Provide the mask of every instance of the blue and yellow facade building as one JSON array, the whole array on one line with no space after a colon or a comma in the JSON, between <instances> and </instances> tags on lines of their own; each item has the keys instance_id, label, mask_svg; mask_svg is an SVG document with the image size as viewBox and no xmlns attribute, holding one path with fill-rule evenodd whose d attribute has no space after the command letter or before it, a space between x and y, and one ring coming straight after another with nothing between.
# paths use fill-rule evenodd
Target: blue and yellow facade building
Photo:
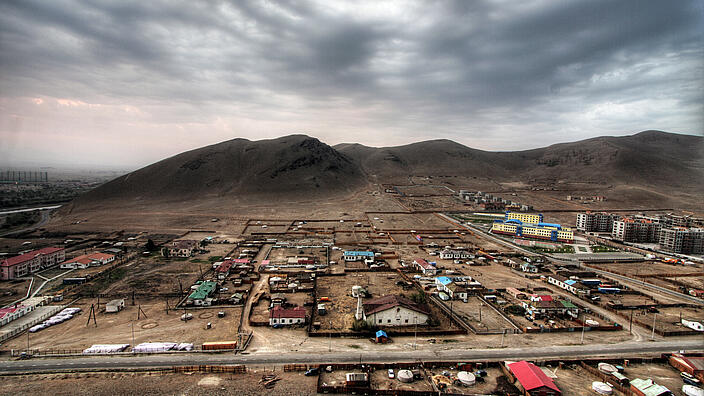
<instances>
[{"instance_id":1,"label":"blue and yellow facade building","mask_svg":"<svg viewBox=\"0 0 704 396\"><path fill-rule=\"evenodd\" d=\"M568 227L563 227L559 224L543 222L543 214L537 214L519 213L507 211L504 220L497 220L492 224L491 233L510 235L518 237L570 243L574 242L574 234L572 229Z\"/></svg>"}]
</instances>

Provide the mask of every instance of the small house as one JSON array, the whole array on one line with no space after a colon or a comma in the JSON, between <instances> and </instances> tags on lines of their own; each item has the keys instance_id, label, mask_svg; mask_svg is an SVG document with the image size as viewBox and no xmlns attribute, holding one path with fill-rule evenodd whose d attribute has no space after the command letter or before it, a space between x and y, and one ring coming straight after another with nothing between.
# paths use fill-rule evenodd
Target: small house
<instances>
[{"instance_id":1,"label":"small house","mask_svg":"<svg viewBox=\"0 0 704 396\"><path fill-rule=\"evenodd\" d=\"M306 312L305 308L301 307L295 307L291 309L285 309L280 306L276 306L270 310L270 321L269 319L270 326L277 325L283 325L306 324Z\"/></svg>"},{"instance_id":2,"label":"small house","mask_svg":"<svg viewBox=\"0 0 704 396\"><path fill-rule=\"evenodd\" d=\"M124 309L125 303L124 299L116 299L109 301L106 305L106 313L116 313Z\"/></svg>"},{"instance_id":3,"label":"small house","mask_svg":"<svg viewBox=\"0 0 704 396\"><path fill-rule=\"evenodd\" d=\"M429 263L425 260L420 258L415 258L413 264L414 262L414 266L418 268L424 275L429 276L435 276L437 272L437 268Z\"/></svg>"}]
</instances>

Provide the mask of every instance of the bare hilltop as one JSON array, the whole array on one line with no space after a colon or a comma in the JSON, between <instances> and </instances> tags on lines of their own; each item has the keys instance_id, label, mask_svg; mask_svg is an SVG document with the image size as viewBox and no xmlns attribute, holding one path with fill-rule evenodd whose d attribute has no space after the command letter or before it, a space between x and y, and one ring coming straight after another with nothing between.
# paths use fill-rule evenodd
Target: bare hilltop
<instances>
[{"instance_id":1,"label":"bare hilltop","mask_svg":"<svg viewBox=\"0 0 704 396\"><path fill-rule=\"evenodd\" d=\"M268 140L251 141L244 139L236 139L182 153L115 179L77 199L74 203L75 207L90 206L108 201L121 203L173 201L234 198L259 200L266 199L275 200L283 196L294 194L299 197L318 198L348 194L366 187L371 183L397 183L415 175L432 176L457 176L487 179L499 182L519 182L536 184L562 182L617 184L647 187L656 191L675 191L694 192L701 191L704 178L704 137L645 130L635 135L620 137L599 137L571 143L563 143L532 150L509 152L492 152L473 149L449 140L432 140L402 146L377 148L356 144L340 144L333 147L305 135L294 135Z\"/></svg>"}]
</instances>

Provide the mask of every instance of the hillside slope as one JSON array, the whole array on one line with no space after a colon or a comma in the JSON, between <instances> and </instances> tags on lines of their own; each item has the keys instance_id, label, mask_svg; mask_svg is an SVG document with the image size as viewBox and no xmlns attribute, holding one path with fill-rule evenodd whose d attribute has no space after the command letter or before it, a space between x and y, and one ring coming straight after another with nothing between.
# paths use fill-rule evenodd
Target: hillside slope
<instances>
[{"instance_id":1,"label":"hillside slope","mask_svg":"<svg viewBox=\"0 0 704 396\"><path fill-rule=\"evenodd\" d=\"M316 139L301 135L292 135L276 139L255 141L236 139L182 153L123 176L101 186L76 200L78 206L106 200L149 201L178 200L194 200L217 197L225 198L274 196L290 193L310 197L353 191L366 184L366 179L360 170L349 158Z\"/></svg>"},{"instance_id":2,"label":"hillside slope","mask_svg":"<svg viewBox=\"0 0 704 396\"><path fill-rule=\"evenodd\" d=\"M381 179L402 175L463 176L485 177L499 181L515 181L538 182L558 181L567 182L627 183L634 185L654 185L664 188L702 189L701 184L694 181L704 180L704 137L675 134L657 131L646 131L635 135L620 137L599 137L576 142L557 144L537 149L513 152L490 152L473 149L448 140L436 140L395 147L374 148L355 144L340 144L333 148L351 158L368 174L377 176Z\"/></svg>"},{"instance_id":3,"label":"hillside slope","mask_svg":"<svg viewBox=\"0 0 704 396\"><path fill-rule=\"evenodd\" d=\"M118 178L76 199L71 208L98 207L112 201L122 204L139 203L149 204L167 201L196 202L209 200L277 202L284 198L290 200L324 198L343 195L362 190L371 182L405 183L409 176L460 176L481 178L499 182L549 183L556 182L587 182L605 185L643 187L663 193L704 191L704 137L647 131L635 135L622 137L599 137L577 142L557 144L548 147L518 152L489 152L470 148L448 140L433 140L395 147L374 148L356 144L340 144L333 148L314 138L302 135L293 135L271 140L250 141L245 139L236 139L182 153Z\"/></svg>"}]
</instances>

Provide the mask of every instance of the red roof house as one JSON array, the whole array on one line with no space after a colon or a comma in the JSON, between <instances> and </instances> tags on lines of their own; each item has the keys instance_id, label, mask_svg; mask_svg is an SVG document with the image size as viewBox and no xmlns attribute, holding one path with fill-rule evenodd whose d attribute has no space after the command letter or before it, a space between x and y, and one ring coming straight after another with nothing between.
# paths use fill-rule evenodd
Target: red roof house
<instances>
[{"instance_id":1,"label":"red roof house","mask_svg":"<svg viewBox=\"0 0 704 396\"><path fill-rule=\"evenodd\" d=\"M522 361L509 364L507 366L511 372L516 378L525 395L538 396L561 395L561 392L550 378L538 367L533 364L526 361Z\"/></svg>"},{"instance_id":2,"label":"red roof house","mask_svg":"<svg viewBox=\"0 0 704 396\"><path fill-rule=\"evenodd\" d=\"M270 325L283 325L300 324L305 323L306 319L306 309L302 307L296 307L289 309L282 308L281 306L274 306L270 311L270 320L269 318Z\"/></svg>"}]
</instances>

